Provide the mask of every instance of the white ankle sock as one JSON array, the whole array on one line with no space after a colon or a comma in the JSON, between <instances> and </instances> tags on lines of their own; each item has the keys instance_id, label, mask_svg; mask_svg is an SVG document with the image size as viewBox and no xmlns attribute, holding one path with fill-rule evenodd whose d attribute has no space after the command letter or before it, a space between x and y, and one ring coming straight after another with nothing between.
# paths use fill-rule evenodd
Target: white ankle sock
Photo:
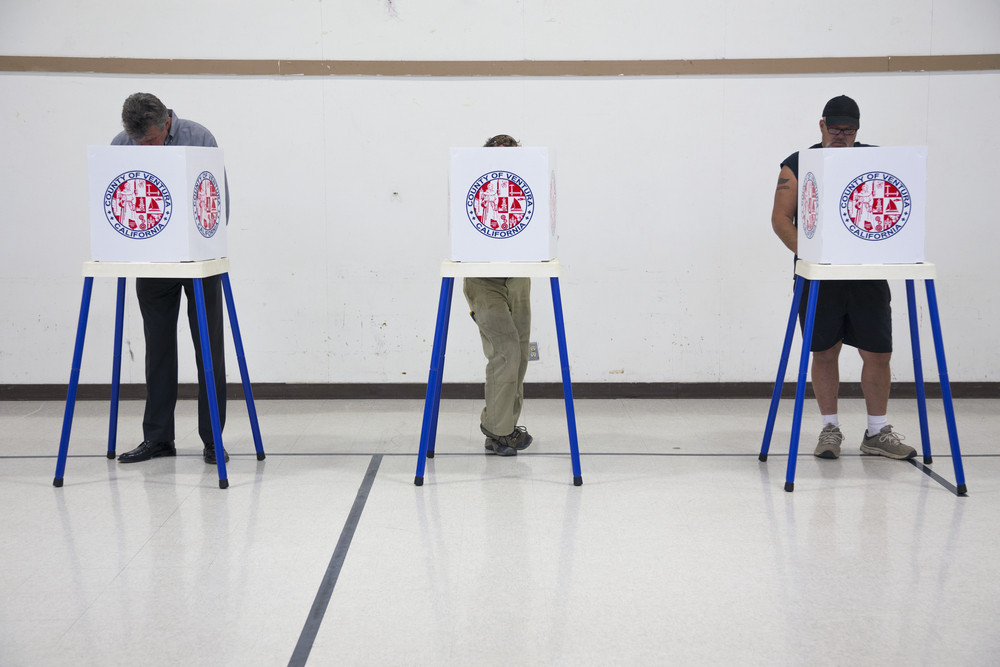
<instances>
[{"instance_id":1,"label":"white ankle sock","mask_svg":"<svg viewBox=\"0 0 1000 667\"><path fill-rule=\"evenodd\" d=\"M878 434L882 428L888 425L887 415L877 416L869 415L867 416L868 424L867 431L868 437L872 437Z\"/></svg>"},{"instance_id":2,"label":"white ankle sock","mask_svg":"<svg viewBox=\"0 0 1000 667\"><path fill-rule=\"evenodd\" d=\"M831 415L821 415L822 428L827 426L825 425L831 424L836 427L839 427L839 423L838 414L835 413Z\"/></svg>"}]
</instances>

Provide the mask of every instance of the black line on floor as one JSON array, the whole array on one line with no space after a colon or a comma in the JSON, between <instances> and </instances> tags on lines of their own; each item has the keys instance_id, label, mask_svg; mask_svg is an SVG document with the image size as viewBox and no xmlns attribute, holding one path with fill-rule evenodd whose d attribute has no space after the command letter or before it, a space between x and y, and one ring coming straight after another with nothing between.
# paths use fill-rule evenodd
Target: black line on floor
<instances>
[{"instance_id":1,"label":"black line on floor","mask_svg":"<svg viewBox=\"0 0 1000 667\"><path fill-rule=\"evenodd\" d=\"M581 451L580 456L604 456L613 457L617 456L638 457L696 457L716 458L733 457L759 457L759 451L732 453L688 452L641 452ZM364 457L377 456L371 452L356 451L340 452L275 452L267 451L267 457L303 457L307 456L330 457ZM0 455L0 460L56 459L56 456L50 454L40 455ZM434 456L449 457L480 457L485 454L478 451L472 452L466 451L438 452ZM569 456L569 451L554 451L552 452L523 452L518 456L527 457L546 457ZM415 457L417 452L385 452L376 455L383 457ZM106 454L69 454L68 459L106 458ZM999 458L1000 454L963 454L962 459L981 458ZM230 452L232 458L245 458L256 457L255 452L243 453ZM202 452L178 453L177 458L190 457L202 458ZM787 452L779 453L770 452L768 458L787 458ZM812 458L812 453L799 453L799 458ZM950 455L936 455L935 458L950 459ZM858 459L866 456L861 454L853 454ZM846 458L853 455L846 454L841 457Z\"/></svg>"},{"instance_id":2,"label":"black line on floor","mask_svg":"<svg viewBox=\"0 0 1000 667\"><path fill-rule=\"evenodd\" d=\"M382 459L382 454L375 454L372 458L364 478L358 491L353 506L345 524L298 641L289 662L289 667L301 667L306 663L329 603L367 499Z\"/></svg>"},{"instance_id":3,"label":"black line on floor","mask_svg":"<svg viewBox=\"0 0 1000 667\"><path fill-rule=\"evenodd\" d=\"M939 475L926 465L914 458L907 461L919 470L920 470L957 496L962 497L967 497L967 493L960 494L956 486L952 484Z\"/></svg>"}]
</instances>

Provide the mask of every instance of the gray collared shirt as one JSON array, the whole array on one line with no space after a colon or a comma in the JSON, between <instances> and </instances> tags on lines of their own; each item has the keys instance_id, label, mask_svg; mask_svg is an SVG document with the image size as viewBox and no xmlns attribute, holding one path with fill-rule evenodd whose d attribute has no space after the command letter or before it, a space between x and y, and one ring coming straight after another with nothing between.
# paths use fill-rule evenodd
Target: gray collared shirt
<instances>
[{"instance_id":1,"label":"gray collared shirt","mask_svg":"<svg viewBox=\"0 0 1000 667\"><path fill-rule=\"evenodd\" d=\"M167 110L171 119L171 125L164 146L185 146L218 147L216 140L210 131L199 123L177 117L172 110ZM122 131L113 138L111 145L137 145L137 143L128 136L126 132ZM226 204L227 224L229 219L230 200L227 174L224 174Z\"/></svg>"}]
</instances>

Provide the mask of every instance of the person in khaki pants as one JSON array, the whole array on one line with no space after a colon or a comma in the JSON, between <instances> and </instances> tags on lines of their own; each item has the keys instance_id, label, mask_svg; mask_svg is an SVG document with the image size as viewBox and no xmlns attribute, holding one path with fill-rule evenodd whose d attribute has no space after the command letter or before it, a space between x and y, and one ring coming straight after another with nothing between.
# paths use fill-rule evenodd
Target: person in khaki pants
<instances>
[{"instance_id":1,"label":"person in khaki pants","mask_svg":"<svg viewBox=\"0 0 1000 667\"><path fill-rule=\"evenodd\" d=\"M527 366L530 329L530 278L522 277L502 278L464 278L463 292L471 310L470 314L479 328L484 353L487 359L485 386L485 406L481 414L481 430L486 437L485 450L500 456L513 456L530 445L533 439L524 426L517 426L523 403L523 382ZM520 144L508 135L497 135L486 141L485 147L516 147Z\"/></svg>"}]
</instances>

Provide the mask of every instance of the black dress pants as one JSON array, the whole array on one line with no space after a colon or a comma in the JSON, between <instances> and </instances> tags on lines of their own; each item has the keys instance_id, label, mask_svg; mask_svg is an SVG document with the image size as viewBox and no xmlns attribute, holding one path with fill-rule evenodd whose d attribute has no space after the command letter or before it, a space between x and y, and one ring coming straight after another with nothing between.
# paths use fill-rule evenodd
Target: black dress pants
<instances>
[{"instance_id":1,"label":"black dress pants","mask_svg":"<svg viewBox=\"0 0 1000 667\"><path fill-rule=\"evenodd\" d=\"M182 289L186 297L188 317L195 350L198 374L198 430L204 445L214 444L203 366L193 279L172 278L138 278L136 282L136 291L143 320L146 349L145 365L146 385L146 402L143 423L144 439L155 443L175 440L174 413L177 397L178 372L177 325ZM226 415L226 378L224 354L223 299L221 276L217 275L202 279L205 299L206 313L220 421L220 426L224 427Z\"/></svg>"}]
</instances>

